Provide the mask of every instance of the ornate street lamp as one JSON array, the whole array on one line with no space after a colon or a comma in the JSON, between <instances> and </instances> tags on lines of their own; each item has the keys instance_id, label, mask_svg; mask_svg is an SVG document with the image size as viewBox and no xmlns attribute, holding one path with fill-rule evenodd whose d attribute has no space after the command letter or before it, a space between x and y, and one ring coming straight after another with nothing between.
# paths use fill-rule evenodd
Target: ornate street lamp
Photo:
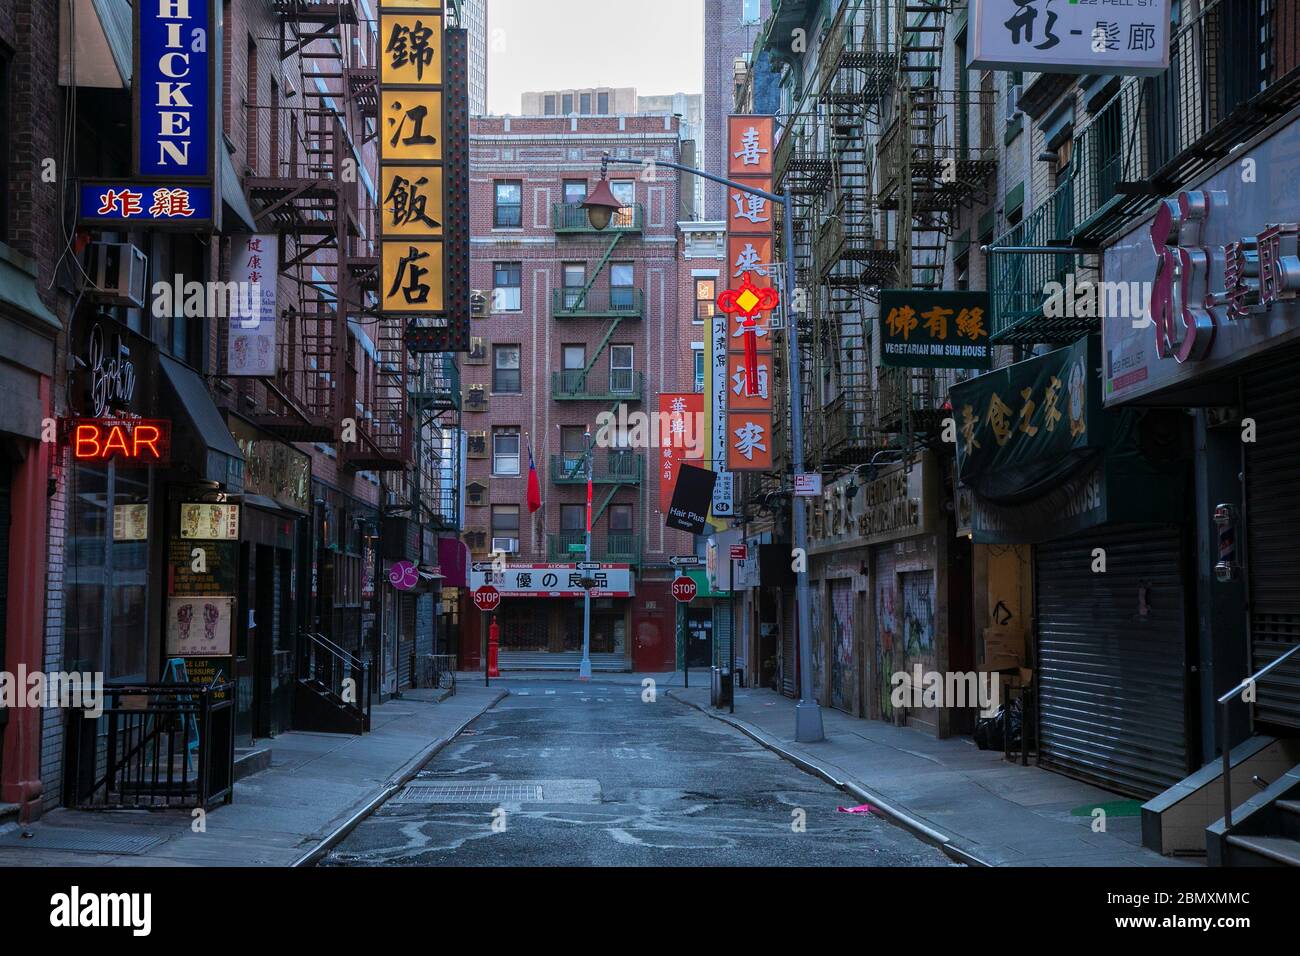
<instances>
[{"instance_id":1,"label":"ornate street lamp","mask_svg":"<svg viewBox=\"0 0 1300 956\"><path fill-rule=\"evenodd\" d=\"M601 231L608 227L614 213L622 209L622 204L614 197L607 178L607 168L608 162L607 158L602 160L601 178L580 206L586 210L589 221L593 229Z\"/></svg>"}]
</instances>

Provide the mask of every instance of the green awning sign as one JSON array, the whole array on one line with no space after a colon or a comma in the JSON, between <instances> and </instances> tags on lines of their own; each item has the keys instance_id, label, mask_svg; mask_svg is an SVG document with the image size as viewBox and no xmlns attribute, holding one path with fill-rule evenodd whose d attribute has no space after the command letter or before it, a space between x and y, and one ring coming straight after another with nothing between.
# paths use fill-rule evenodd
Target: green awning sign
<instances>
[{"instance_id":1,"label":"green awning sign","mask_svg":"<svg viewBox=\"0 0 1300 956\"><path fill-rule=\"evenodd\" d=\"M989 295L983 291L919 291L908 289L885 289L880 292L880 335L882 364L895 367L934 368L989 369L992 363L989 336Z\"/></svg>"},{"instance_id":2,"label":"green awning sign","mask_svg":"<svg viewBox=\"0 0 1300 956\"><path fill-rule=\"evenodd\" d=\"M1103 415L1100 382L1100 339L1091 334L1064 348L1002 368L951 387L950 396L956 428L958 479L990 501L1012 502L1040 494L1106 446L1109 436L1109 424Z\"/></svg>"}]
</instances>

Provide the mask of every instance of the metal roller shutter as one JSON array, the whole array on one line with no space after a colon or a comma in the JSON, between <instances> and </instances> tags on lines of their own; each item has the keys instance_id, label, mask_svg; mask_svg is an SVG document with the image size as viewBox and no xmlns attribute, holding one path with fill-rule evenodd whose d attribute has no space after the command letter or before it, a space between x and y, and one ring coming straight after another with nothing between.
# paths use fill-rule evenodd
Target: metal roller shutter
<instances>
[{"instance_id":1,"label":"metal roller shutter","mask_svg":"<svg viewBox=\"0 0 1300 956\"><path fill-rule=\"evenodd\" d=\"M798 697L796 636L797 620L795 593L791 591L782 591L782 629L781 633L782 677L782 694L793 699Z\"/></svg>"},{"instance_id":2,"label":"metal roller shutter","mask_svg":"<svg viewBox=\"0 0 1300 956\"><path fill-rule=\"evenodd\" d=\"M1257 441L1246 443L1246 543L1249 553L1248 574L1251 598L1251 671L1256 672L1300 641L1300 509L1295 496L1297 481L1300 477L1300 387L1294 357L1288 363L1244 376L1247 414L1255 420ZM1260 681L1254 711L1258 721L1300 729L1300 663L1294 658Z\"/></svg>"},{"instance_id":3,"label":"metal roller shutter","mask_svg":"<svg viewBox=\"0 0 1300 956\"><path fill-rule=\"evenodd\" d=\"M11 496L12 464L4 458L0 458L0 668L6 660L6 631L9 545L11 525ZM7 708L0 706L0 771L3 771L3 739L8 716Z\"/></svg>"},{"instance_id":4,"label":"metal roller shutter","mask_svg":"<svg viewBox=\"0 0 1300 956\"><path fill-rule=\"evenodd\" d=\"M1083 535L1037 546L1034 552L1041 763L1117 791L1151 797L1182 779L1189 770L1186 728L1186 606L1181 574L1182 553L1181 534L1177 527L1127 528ZM1092 551L1099 546L1106 551L1106 573L1092 573Z\"/></svg>"}]
</instances>

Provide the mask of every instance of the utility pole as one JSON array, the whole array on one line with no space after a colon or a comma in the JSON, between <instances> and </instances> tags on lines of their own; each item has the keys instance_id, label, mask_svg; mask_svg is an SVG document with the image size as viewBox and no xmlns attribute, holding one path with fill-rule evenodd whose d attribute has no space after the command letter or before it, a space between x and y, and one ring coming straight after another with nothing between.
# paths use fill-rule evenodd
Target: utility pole
<instances>
[{"instance_id":1,"label":"utility pole","mask_svg":"<svg viewBox=\"0 0 1300 956\"><path fill-rule=\"evenodd\" d=\"M584 430L586 491L586 521L584 562L590 563L592 559L592 536L591 532L593 496L592 492L593 472L593 455L592 438L590 430ZM591 602L590 588L584 584L583 644L579 680L590 680L592 676L592 667L590 657L590 624Z\"/></svg>"}]
</instances>

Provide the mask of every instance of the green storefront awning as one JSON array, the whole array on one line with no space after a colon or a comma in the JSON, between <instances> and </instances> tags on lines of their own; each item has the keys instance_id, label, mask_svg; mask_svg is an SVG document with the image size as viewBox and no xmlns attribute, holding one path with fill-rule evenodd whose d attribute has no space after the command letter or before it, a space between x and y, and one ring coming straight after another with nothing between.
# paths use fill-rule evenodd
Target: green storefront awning
<instances>
[{"instance_id":1,"label":"green storefront awning","mask_svg":"<svg viewBox=\"0 0 1300 956\"><path fill-rule=\"evenodd\" d=\"M62 325L57 317L41 300L37 291L35 264L28 258L6 247L0 247L0 298L3 304L35 318L57 331L62 331Z\"/></svg>"},{"instance_id":2,"label":"green storefront awning","mask_svg":"<svg viewBox=\"0 0 1300 956\"><path fill-rule=\"evenodd\" d=\"M689 569L685 572L687 577L694 581L697 587L696 598L731 598L731 592L720 590L715 591L710 589L707 571L702 569Z\"/></svg>"}]
</instances>

